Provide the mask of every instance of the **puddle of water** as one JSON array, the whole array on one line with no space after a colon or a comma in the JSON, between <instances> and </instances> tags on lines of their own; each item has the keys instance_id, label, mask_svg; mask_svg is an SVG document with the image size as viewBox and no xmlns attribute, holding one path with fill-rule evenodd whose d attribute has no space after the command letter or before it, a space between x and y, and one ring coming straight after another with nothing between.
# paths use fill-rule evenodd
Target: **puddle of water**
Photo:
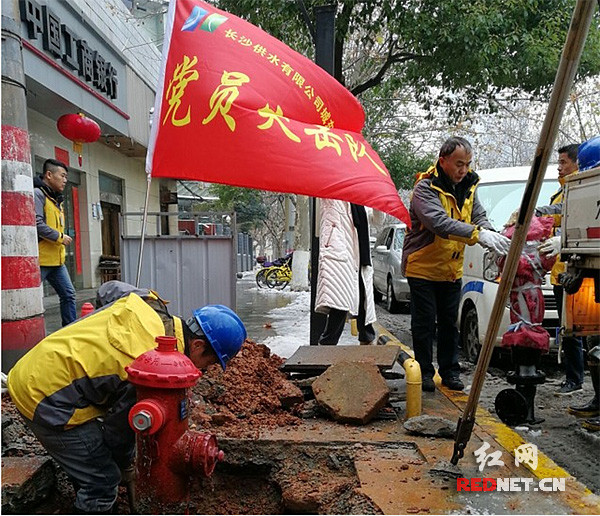
<instances>
[{"instance_id":1,"label":"puddle of water","mask_svg":"<svg viewBox=\"0 0 600 516\"><path fill-rule=\"evenodd\" d=\"M289 291L289 287L282 291L277 291L267 288L269 287L258 288L255 281L254 273L245 273L243 277L237 280L236 287L237 307L236 311L246 327L249 338L259 343L263 343L269 337L276 335L274 328L265 328L265 325L269 318L264 315L274 309L286 307L292 301L297 294Z\"/></svg>"}]
</instances>

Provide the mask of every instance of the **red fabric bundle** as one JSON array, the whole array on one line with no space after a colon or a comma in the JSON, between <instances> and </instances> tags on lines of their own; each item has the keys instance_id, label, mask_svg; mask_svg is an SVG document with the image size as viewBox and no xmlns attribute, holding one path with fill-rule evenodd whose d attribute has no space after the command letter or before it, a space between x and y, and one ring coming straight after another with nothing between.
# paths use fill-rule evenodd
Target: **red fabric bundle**
<instances>
[{"instance_id":1,"label":"red fabric bundle","mask_svg":"<svg viewBox=\"0 0 600 516\"><path fill-rule=\"evenodd\" d=\"M509 347L516 346L537 349L543 352L548 352L549 346L549 333L541 326L544 316L545 307L541 285L545 275L552 267L557 258L541 256L536 247L552 233L553 217L533 217L527 235L527 241L520 257L515 278L510 295L510 315L511 325L502 338L502 347ZM514 233L514 226L509 226L501 232L510 239ZM504 267L505 257L502 257L499 262L500 270Z\"/></svg>"}]
</instances>

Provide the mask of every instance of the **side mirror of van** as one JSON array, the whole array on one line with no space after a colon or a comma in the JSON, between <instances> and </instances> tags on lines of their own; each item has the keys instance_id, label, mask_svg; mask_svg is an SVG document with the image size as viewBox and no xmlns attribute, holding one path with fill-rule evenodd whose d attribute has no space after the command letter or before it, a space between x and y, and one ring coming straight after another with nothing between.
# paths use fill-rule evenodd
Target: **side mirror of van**
<instances>
[{"instance_id":1,"label":"side mirror of van","mask_svg":"<svg viewBox=\"0 0 600 516\"><path fill-rule=\"evenodd\" d=\"M380 254L389 254L390 251L389 250L385 245L380 245L376 247L375 248L375 252L379 253Z\"/></svg>"}]
</instances>

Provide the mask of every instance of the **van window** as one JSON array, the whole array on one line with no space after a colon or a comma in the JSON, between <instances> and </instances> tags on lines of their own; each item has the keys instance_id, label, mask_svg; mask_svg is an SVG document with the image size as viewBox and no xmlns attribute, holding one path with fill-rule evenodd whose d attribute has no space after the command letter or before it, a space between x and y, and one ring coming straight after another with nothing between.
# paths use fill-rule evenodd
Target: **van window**
<instances>
[{"instance_id":1,"label":"van window","mask_svg":"<svg viewBox=\"0 0 600 516\"><path fill-rule=\"evenodd\" d=\"M506 223L510 216L520 205L525 187L526 181L485 184L481 184L477 189L477 195L487 214L488 219L495 228L499 229ZM543 182L538 200L535 206L542 206L550 204L550 197L558 190L559 185L557 180L548 180Z\"/></svg>"},{"instance_id":2,"label":"van window","mask_svg":"<svg viewBox=\"0 0 600 516\"><path fill-rule=\"evenodd\" d=\"M394 250L397 251L402 251L405 233L405 229L397 229L395 233L394 244Z\"/></svg>"},{"instance_id":3,"label":"van window","mask_svg":"<svg viewBox=\"0 0 600 516\"><path fill-rule=\"evenodd\" d=\"M386 239L385 244L386 248L389 249L391 248L393 235L394 235L394 230L395 229L391 228L389 233Z\"/></svg>"},{"instance_id":4,"label":"van window","mask_svg":"<svg viewBox=\"0 0 600 516\"><path fill-rule=\"evenodd\" d=\"M386 238L388 234L389 230L389 228L385 228L385 229L381 231L375 243L375 247L382 245L383 245Z\"/></svg>"}]
</instances>

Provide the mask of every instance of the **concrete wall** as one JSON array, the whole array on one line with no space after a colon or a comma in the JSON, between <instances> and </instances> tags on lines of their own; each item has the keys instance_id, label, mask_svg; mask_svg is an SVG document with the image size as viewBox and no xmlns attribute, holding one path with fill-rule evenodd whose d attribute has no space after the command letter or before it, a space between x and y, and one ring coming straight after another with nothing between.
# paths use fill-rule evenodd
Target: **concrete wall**
<instances>
[{"instance_id":1,"label":"concrete wall","mask_svg":"<svg viewBox=\"0 0 600 516\"><path fill-rule=\"evenodd\" d=\"M159 51L151 39L152 35L146 32L143 24L137 23L134 17L120 0L61 0L61 3L70 5L77 10L83 20L104 36L106 42L112 46L120 53L127 63L142 79L150 88L154 89L159 71L161 56Z\"/></svg>"}]
</instances>

